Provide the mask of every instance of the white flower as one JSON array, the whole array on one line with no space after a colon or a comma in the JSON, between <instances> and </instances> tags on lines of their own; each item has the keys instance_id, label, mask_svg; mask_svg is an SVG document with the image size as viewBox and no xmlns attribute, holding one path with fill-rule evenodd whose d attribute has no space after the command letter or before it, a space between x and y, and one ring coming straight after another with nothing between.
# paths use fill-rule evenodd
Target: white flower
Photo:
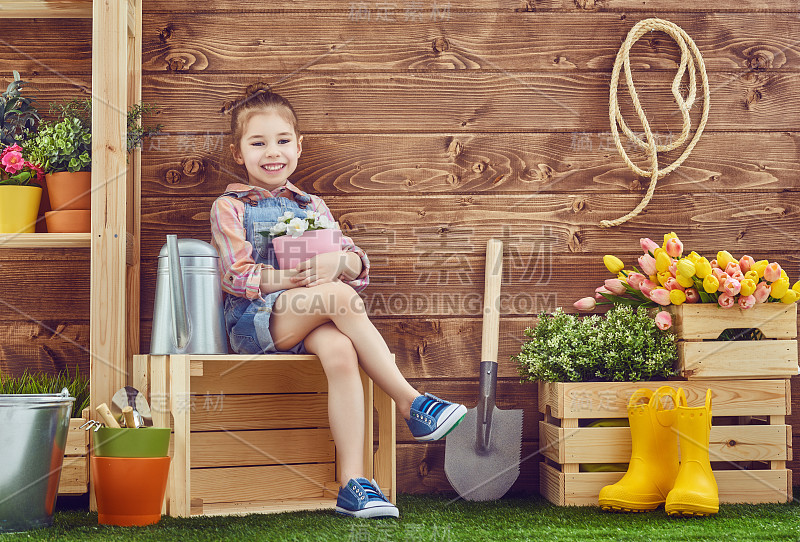
<instances>
[{"instance_id":1,"label":"white flower","mask_svg":"<svg viewBox=\"0 0 800 542\"><path fill-rule=\"evenodd\" d=\"M307 214L307 220L312 220L316 221L319 220L320 216L321 216L319 212L315 211L308 211Z\"/></svg>"},{"instance_id":2,"label":"white flower","mask_svg":"<svg viewBox=\"0 0 800 542\"><path fill-rule=\"evenodd\" d=\"M287 229L287 233L292 235L292 237L296 238L300 236L304 232L308 229L308 223L303 219L295 217L289 221Z\"/></svg>"},{"instance_id":3,"label":"white flower","mask_svg":"<svg viewBox=\"0 0 800 542\"><path fill-rule=\"evenodd\" d=\"M272 226L269 231L271 235L275 236L285 234L287 230L288 224L284 222L279 222Z\"/></svg>"},{"instance_id":4,"label":"white flower","mask_svg":"<svg viewBox=\"0 0 800 542\"><path fill-rule=\"evenodd\" d=\"M327 216L321 215L320 215L316 223L318 226L322 228L329 229L334 227L335 223L330 220Z\"/></svg>"},{"instance_id":5,"label":"white flower","mask_svg":"<svg viewBox=\"0 0 800 542\"><path fill-rule=\"evenodd\" d=\"M289 211L284 212L284 213L280 219L284 222L289 222L295 216L293 212Z\"/></svg>"}]
</instances>

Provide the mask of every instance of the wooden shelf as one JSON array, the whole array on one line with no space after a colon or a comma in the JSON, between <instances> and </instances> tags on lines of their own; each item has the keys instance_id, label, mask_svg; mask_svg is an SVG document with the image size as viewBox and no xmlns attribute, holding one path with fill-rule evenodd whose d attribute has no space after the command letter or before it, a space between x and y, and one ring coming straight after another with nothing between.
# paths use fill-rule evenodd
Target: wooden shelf
<instances>
[{"instance_id":1,"label":"wooden shelf","mask_svg":"<svg viewBox=\"0 0 800 542\"><path fill-rule=\"evenodd\" d=\"M7 18L92 18L93 12L93 0L5 0L0 7L0 17Z\"/></svg>"},{"instance_id":2,"label":"wooden shelf","mask_svg":"<svg viewBox=\"0 0 800 542\"><path fill-rule=\"evenodd\" d=\"M0 249L15 248L90 248L91 233L30 233L28 234L0 234Z\"/></svg>"}]
</instances>

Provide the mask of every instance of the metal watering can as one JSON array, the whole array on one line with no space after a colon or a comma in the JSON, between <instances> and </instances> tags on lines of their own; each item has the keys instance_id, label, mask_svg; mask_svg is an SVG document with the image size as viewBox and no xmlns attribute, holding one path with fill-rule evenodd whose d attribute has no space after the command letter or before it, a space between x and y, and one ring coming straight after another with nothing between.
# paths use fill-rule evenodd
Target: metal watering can
<instances>
[{"instance_id":1,"label":"metal watering can","mask_svg":"<svg viewBox=\"0 0 800 542\"><path fill-rule=\"evenodd\" d=\"M211 244L195 239L177 239L177 235L166 235L167 242L159 253L150 353L154 355L185 354L227 354L227 336L224 315L221 281L217 265L218 255Z\"/></svg>"}]
</instances>

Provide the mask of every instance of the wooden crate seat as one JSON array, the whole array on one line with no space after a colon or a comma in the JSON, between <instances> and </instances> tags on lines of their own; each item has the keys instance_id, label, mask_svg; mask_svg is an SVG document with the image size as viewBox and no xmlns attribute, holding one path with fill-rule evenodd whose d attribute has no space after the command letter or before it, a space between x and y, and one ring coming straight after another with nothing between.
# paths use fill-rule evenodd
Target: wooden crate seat
<instances>
[{"instance_id":1,"label":"wooden crate seat","mask_svg":"<svg viewBox=\"0 0 800 542\"><path fill-rule=\"evenodd\" d=\"M173 428L170 450L172 461L164 512L174 516L246 514L334 508L338 488L336 455L327 416L327 380L317 355L134 355L134 384L150 401L155 426ZM365 406L364 473L369 478L374 477L390 501L396 502L395 403L362 372ZM375 437L375 412L377 416L377 441Z\"/></svg>"}]
</instances>

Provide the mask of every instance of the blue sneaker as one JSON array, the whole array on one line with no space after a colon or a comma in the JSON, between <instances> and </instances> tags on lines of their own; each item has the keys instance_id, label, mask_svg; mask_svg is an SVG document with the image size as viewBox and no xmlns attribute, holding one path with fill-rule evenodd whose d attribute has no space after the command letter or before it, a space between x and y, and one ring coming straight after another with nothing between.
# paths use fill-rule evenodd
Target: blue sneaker
<instances>
[{"instance_id":1,"label":"blue sneaker","mask_svg":"<svg viewBox=\"0 0 800 542\"><path fill-rule=\"evenodd\" d=\"M423 441L434 441L443 438L459 424L466 414L467 408L463 405L442 400L431 394L426 393L417 397L411 405L410 418L407 422L409 429L416 440Z\"/></svg>"},{"instance_id":2,"label":"blue sneaker","mask_svg":"<svg viewBox=\"0 0 800 542\"><path fill-rule=\"evenodd\" d=\"M335 511L339 513L360 518L399 517L399 511L397 507L387 500L374 479L370 482L366 478L349 479L347 484L339 489Z\"/></svg>"}]
</instances>

